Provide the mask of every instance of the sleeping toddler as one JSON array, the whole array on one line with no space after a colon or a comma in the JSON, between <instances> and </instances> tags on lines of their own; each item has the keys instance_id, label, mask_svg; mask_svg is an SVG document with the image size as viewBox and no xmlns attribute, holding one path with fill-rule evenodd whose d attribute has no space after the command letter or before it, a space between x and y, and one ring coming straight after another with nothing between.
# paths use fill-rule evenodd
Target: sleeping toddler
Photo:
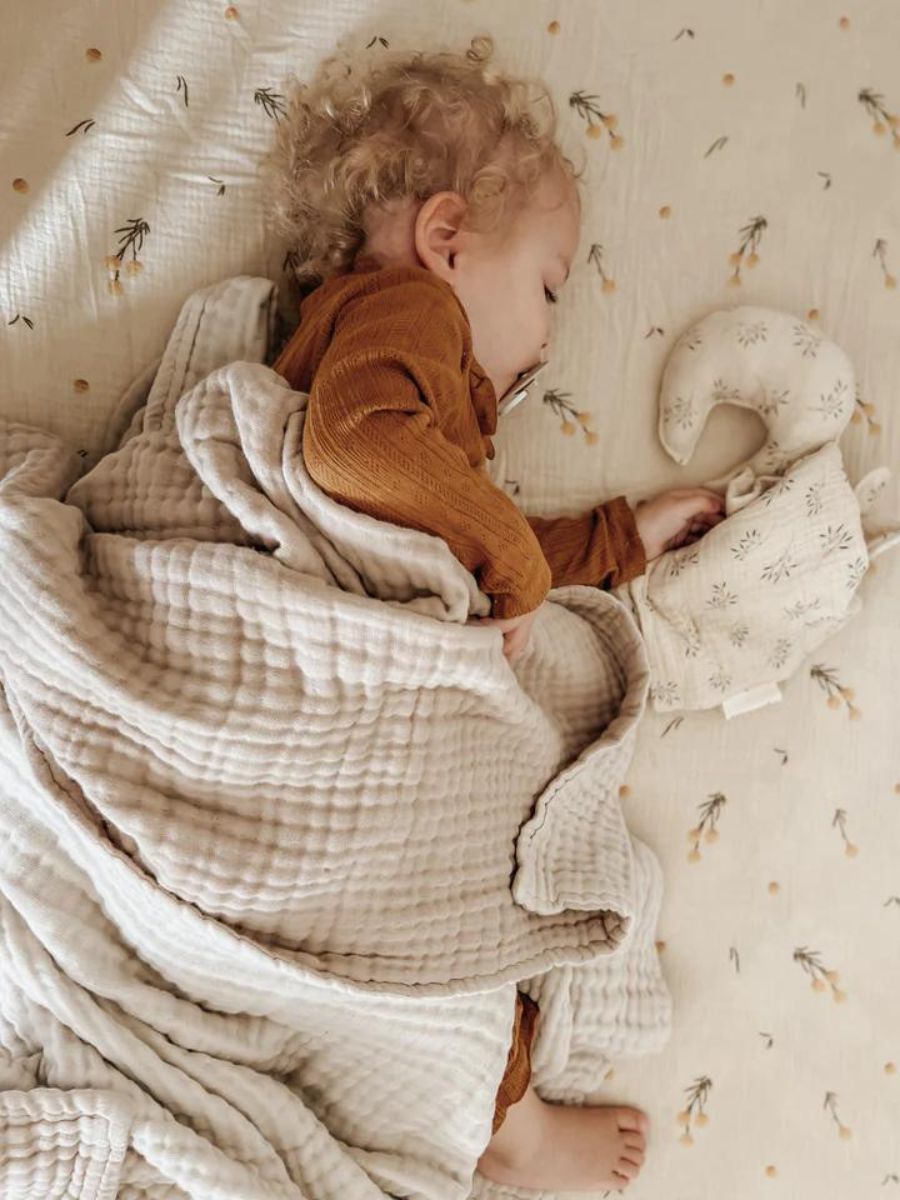
<instances>
[{"instance_id":1,"label":"sleeping toddler","mask_svg":"<svg viewBox=\"0 0 900 1200\"><path fill-rule=\"evenodd\" d=\"M631 508L620 495L578 516L527 517L486 473L500 408L526 374L549 358L552 307L571 270L580 236L580 177L556 144L555 104L544 86L490 69L491 40L479 37L466 54L369 52L361 60L335 54L322 63L313 82L296 86L268 161L275 226L290 242L292 266L303 291L299 325L273 365L293 388L310 393L301 449L309 474L328 496L359 511L443 538L492 601L490 618L499 626L510 663L525 650L533 623L550 589L570 583L612 588L642 573L651 558L693 541L724 517L721 496L701 487L672 490ZM498 1092L492 1136L477 1166L483 1175L499 1183L549 1190L625 1189L644 1161L647 1118L641 1110L622 1106L569 1107L543 1102L530 1084L530 1044L539 1014L533 1000L520 994L506 1074Z\"/></svg>"}]
</instances>

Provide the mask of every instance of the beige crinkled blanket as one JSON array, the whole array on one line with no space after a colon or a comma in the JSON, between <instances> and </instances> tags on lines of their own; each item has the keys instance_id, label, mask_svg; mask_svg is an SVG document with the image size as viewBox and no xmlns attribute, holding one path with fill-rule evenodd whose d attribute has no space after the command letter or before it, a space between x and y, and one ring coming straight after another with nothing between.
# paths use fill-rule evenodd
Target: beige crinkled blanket
<instances>
[{"instance_id":1,"label":"beige crinkled blanket","mask_svg":"<svg viewBox=\"0 0 900 1200\"><path fill-rule=\"evenodd\" d=\"M359 1200L386 1195L446 1199L491 1193L473 1170L486 1141L509 1046L517 982L540 1002L543 1016L535 1050L535 1082L546 1098L577 1102L598 1088L609 1059L657 1050L669 1036L670 1003L652 940L662 892L654 854L627 833L618 797L648 692L647 660L633 620L619 600L595 588L556 589L515 672L504 658L499 630L463 624L487 599L441 539L381 522L332 502L306 475L300 449L306 400L264 364L275 292L270 281L240 276L190 297L121 445L81 479L78 455L54 436L20 423L0 425L0 1189L5 1200L50 1196L256 1200Z\"/></svg>"}]
</instances>

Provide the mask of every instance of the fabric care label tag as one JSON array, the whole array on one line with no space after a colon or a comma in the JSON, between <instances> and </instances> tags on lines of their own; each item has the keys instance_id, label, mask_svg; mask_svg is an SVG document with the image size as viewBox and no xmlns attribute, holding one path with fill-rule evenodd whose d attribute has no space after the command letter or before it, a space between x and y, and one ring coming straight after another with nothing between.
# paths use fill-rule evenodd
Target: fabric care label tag
<instances>
[{"instance_id":1,"label":"fabric care label tag","mask_svg":"<svg viewBox=\"0 0 900 1200\"><path fill-rule=\"evenodd\" d=\"M782 693L777 683L762 684L734 695L723 702L722 708L727 720L734 717L771 703L776 703L782 700Z\"/></svg>"}]
</instances>

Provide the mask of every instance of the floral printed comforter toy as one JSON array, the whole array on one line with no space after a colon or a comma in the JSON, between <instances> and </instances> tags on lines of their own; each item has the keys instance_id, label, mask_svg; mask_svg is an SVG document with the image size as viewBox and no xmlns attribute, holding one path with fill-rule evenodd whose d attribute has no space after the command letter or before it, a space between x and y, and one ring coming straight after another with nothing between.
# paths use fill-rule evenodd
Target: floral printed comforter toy
<instances>
[{"instance_id":1,"label":"floral printed comforter toy","mask_svg":"<svg viewBox=\"0 0 900 1200\"><path fill-rule=\"evenodd\" d=\"M712 708L720 704L729 717L781 698L776 682L789 676L812 649L847 622L862 607L856 592L872 558L900 540L900 530L877 534L864 528L863 519L891 474L885 466L874 469L853 487L846 477L838 440L853 412L856 377L844 351L788 312L744 306L712 312L689 329L677 342L665 367L660 394L659 435L666 452L681 465L690 460L710 411L720 402L756 410L767 428L766 442L751 458L707 485L725 494L727 517L694 544L662 554L648 564L646 573L613 591L637 617L647 647L651 671L651 699L657 711Z\"/></svg>"}]
</instances>

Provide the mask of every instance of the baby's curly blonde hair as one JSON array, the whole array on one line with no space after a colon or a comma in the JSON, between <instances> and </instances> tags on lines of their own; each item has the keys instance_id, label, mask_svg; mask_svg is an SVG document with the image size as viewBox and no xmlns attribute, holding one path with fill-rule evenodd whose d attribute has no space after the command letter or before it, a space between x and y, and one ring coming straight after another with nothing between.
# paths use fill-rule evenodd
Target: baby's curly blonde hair
<instances>
[{"instance_id":1,"label":"baby's curly blonde hair","mask_svg":"<svg viewBox=\"0 0 900 1200\"><path fill-rule=\"evenodd\" d=\"M366 51L356 55L340 50L323 61L310 84L291 78L285 116L279 121L274 149L261 162L263 181L270 198L270 226L289 244L288 262L302 291L309 291L331 276L348 271L367 239L367 218L373 208L394 200L421 199L447 189L459 193L468 205L463 227L490 235L501 225L505 228L527 204L539 180L548 172L558 172L577 185L582 175L556 143L557 109L543 81L513 76L487 66L495 49L489 36L475 37L464 56L453 52Z\"/></svg>"}]
</instances>

